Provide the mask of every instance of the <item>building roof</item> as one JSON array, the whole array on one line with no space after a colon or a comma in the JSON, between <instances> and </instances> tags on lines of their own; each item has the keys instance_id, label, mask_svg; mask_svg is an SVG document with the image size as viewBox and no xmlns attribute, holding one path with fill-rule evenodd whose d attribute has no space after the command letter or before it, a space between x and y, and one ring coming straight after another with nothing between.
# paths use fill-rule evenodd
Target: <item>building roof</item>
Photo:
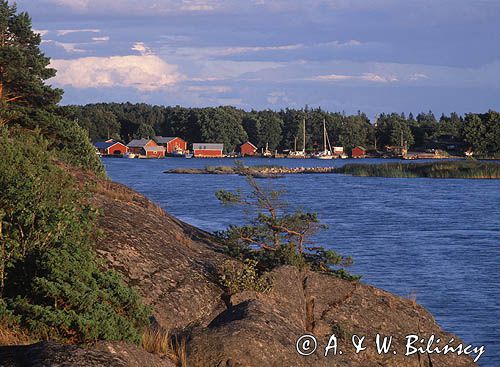
<instances>
[{"instance_id":1,"label":"building roof","mask_svg":"<svg viewBox=\"0 0 500 367\"><path fill-rule=\"evenodd\" d=\"M166 144L175 139L179 137L171 137L155 136L153 139L156 143L161 144Z\"/></svg>"},{"instance_id":2,"label":"building roof","mask_svg":"<svg viewBox=\"0 0 500 367\"><path fill-rule=\"evenodd\" d=\"M142 138L144 139L134 139L127 144L128 147L135 148L141 148L146 147L144 146L152 140L150 139L146 139Z\"/></svg>"},{"instance_id":3,"label":"building roof","mask_svg":"<svg viewBox=\"0 0 500 367\"><path fill-rule=\"evenodd\" d=\"M225 145L218 143L193 143L193 150L223 150L223 146Z\"/></svg>"},{"instance_id":4,"label":"building roof","mask_svg":"<svg viewBox=\"0 0 500 367\"><path fill-rule=\"evenodd\" d=\"M161 151L165 151L165 147L161 146L146 146L142 148L147 152L149 151L156 152Z\"/></svg>"},{"instance_id":5,"label":"building roof","mask_svg":"<svg viewBox=\"0 0 500 367\"><path fill-rule=\"evenodd\" d=\"M242 146L246 144L247 144L251 145L254 149L258 149L256 146L249 141L246 141L246 142L242 144Z\"/></svg>"}]
</instances>

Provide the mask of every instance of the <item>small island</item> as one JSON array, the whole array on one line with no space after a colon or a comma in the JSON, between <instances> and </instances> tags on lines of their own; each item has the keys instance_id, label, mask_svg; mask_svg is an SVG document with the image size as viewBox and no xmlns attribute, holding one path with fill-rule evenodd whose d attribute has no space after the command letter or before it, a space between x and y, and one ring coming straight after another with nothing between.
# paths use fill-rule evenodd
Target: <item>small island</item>
<instances>
[{"instance_id":1,"label":"small island","mask_svg":"<svg viewBox=\"0 0 500 367\"><path fill-rule=\"evenodd\" d=\"M287 174L307 174L330 173L334 173L336 169L335 167L288 167L272 165L245 166L237 161L237 164L233 166L207 166L204 168L178 168L165 171L164 173L179 174L203 174L226 175L230 175L235 174L243 176L250 176L256 178L280 178Z\"/></svg>"}]
</instances>

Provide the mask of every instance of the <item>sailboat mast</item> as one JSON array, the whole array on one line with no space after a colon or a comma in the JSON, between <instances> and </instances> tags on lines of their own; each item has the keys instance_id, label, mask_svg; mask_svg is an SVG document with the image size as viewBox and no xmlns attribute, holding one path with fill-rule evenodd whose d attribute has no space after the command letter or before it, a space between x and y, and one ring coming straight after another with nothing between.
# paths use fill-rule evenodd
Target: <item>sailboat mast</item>
<instances>
[{"instance_id":1,"label":"sailboat mast","mask_svg":"<svg viewBox=\"0 0 500 367\"><path fill-rule=\"evenodd\" d=\"M324 132L323 130L324 146L324 151L326 155L327 149L327 139L326 126L326 122L324 118L323 124L323 128Z\"/></svg>"},{"instance_id":2,"label":"sailboat mast","mask_svg":"<svg viewBox=\"0 0 500 367\"><path fill-rule=\"evenodd\" d=\"M306 132L305 117L303 120L303 152L305 155L306 147Z\"/></svg>"}]
</instances>

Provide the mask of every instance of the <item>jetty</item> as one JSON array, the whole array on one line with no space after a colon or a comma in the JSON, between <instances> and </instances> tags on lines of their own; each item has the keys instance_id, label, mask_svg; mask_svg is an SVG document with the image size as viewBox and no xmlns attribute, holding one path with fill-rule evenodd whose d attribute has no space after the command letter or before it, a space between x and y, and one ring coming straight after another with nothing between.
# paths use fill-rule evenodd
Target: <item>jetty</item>
<instances>
[{"instance_id":1,"label":"jetty","mask_svg":"<svg viewBox=\"0 0 500 367\"><path fill-rule=\"evenodd\" d=\"M235 174L245 176L251 176L257 178L279 178L286 174L317 174L334 173L337 169L334 167L294 167L272 166L207 166L204 168L177 168L165 171L163 173L174 174L216 174L228 175Z\"/></svg>"}]
</instances>

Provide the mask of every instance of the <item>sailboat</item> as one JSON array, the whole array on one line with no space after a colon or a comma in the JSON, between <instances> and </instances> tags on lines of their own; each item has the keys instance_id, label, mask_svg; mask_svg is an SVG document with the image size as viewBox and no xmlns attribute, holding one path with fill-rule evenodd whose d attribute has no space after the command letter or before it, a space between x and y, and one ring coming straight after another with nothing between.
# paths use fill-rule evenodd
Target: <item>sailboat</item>
<instances>
[{"instance_id":1,"label":"sailboat","mask_svg":"<svg viewBox=\"0 0 500 367\"><path fill-rule=\"evenodd\" d=\"M324 150L315 155L315 158L320 159L333 159L334 157L332 153L331 145L329 139L326 128L326 122L324 119L323 124L323 130L324 146Z\"/></svg>"},{"instance_id":2,"label":"sailboat","mask_svg":"<svg viewBox=\"0 0 500 367\"><path fill-rule=\"evenodd\" d=\"M294 151L290 152L288 156L290 158L306 158L306 134L305 119L303 119L303 148L301 151L297 151L296 148L296 143L297 139L295 139L295 142Z\"/></svg>"},{"instance_id":3,"label":"sailboat","mask_svg":"<svg viewBox=\"0 0 500 367\"><path fill-rule=\"evenodd\" d=\"M272 154L268 147L268 143L266 143L266 147L265 150L262 151L262 156L265 157L272 157Z\"/></svg>"}]
</instances>

